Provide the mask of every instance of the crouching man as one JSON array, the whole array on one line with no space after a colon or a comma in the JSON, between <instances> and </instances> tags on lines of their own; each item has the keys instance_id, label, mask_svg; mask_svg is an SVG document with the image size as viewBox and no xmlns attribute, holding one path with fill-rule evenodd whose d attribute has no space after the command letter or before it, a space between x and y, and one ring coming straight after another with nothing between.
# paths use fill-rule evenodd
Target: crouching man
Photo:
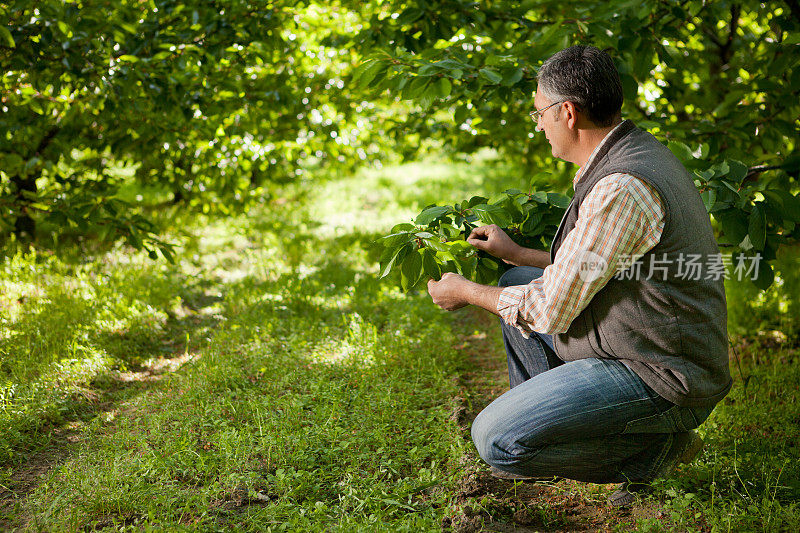
<instances>
[{"instance_id":1,"label":"crouching man","mask_svg":"<svg viewBox=\"0 0 800 533\"><path fill-rule=\"evenodd\" d=\"M511 389L486 407L473 422L472 436L479 453L497 476L522 479L561 477L596 483L622 483L609 502L616 506L628 505L655 478L667 476L679 462L689 462L703 446L695 430L730 389L725 301L719 253L707 213L690 175L673 154L650 134L621 119L622 89L618 72L607 53L591 46L572 46L550 57L539 70L532 118L548 140L554 156L580 166L574 180L574 195L548 252L519 247L497 226L478 227L467 242L515 266L502 276L499 287L479 285L453 273L427 284L432 301L447 311L474 304L501 316Z\"/></svg>"}]
</instances>

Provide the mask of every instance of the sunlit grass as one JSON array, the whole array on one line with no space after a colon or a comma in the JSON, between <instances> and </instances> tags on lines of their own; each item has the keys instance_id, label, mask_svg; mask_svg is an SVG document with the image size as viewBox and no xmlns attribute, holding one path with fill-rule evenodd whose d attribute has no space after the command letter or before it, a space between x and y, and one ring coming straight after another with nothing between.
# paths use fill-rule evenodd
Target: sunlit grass
<instances>
[{"instance_id":1,"label":"sunlit grass","mask_svg":"<svg viewBox=\"0 0 800 533\"><path fill-rule=\"evenodd\" d=\"M347 208L325 208L332 195L326 192L306 203L254 211L240 218L195 221L175 266L143 260L123 248L76 265L65 265L52 258L17 258L27 268L37 269L37 294L26 284L18 269L7 270L7 281L28 298L19 315L4 317L17 336L13 337L14 361L25 361L20 347L29 341L43 344L41 364L24 363L29 371L26 395L7 393L2 421L13 428L3 445L7 463L24 465L27 456L60 435L69 435L78 451L25 499L30 526L77 529L94 524L239 524L255 530L283 523L306 529L389 522L414 531L436 525L449 505L447 489L423 503L414 495L430 486L454 483L450 461L464 443L447 419L455 387L458 354L448 349L453 337L442 314L421 297L409 297L375 279L371 244L381 227L363 224L367 213L391 226L391 205L358 206L347 224L330 216ZM336 197L346 205L358 188L354 177ZM32 386L53 373L61 377L58 386L43 390ZM258 506L263 492L271 504Z\"/></svg>"},{"instance_id":2,"label":"sunlit grass","mask_svg":"<svg viewBox=\"0 0 800 533\"><path fill-rule=\"evenodd\" d=\"M395 285L375 279L377 256L371 243L395 223L413 218L421 207L524 186L524 177L508 178L480 158L470 163L422 163L357 175L305 191L287 190L284 198L303 197L303 202L276 200L237 218L180 218L182 245L175 265L151 261L122 247L71 264L48 255L12 257L2 264L0 305L0 422L6 430L0 434L0 485L12 486L30 462L57 455L61 459L19 499L19 507L0 514L0 524L26 525L33 530L127 529L268 530L441 530L443 518L459 513L464 506L502 515L489 499L454 501L457 484L470 464L463 457L472 444L450 416L466 365L457 346L464 327L432 305L424 293L402 293ZM695 529L792 528L800 515L796 503L797 455L797 359L760 351L763 361L743 356L747 391L738 380L731 397L718 407L702 430L708 446L703 456L678 479L659 484L655 497L662 501L668 521L640 520L641 530ZM602 496L588 484L582 493L591 505L602 505ZM475 339L497 334L467 327Z\"/></svg>"}]
</instances>

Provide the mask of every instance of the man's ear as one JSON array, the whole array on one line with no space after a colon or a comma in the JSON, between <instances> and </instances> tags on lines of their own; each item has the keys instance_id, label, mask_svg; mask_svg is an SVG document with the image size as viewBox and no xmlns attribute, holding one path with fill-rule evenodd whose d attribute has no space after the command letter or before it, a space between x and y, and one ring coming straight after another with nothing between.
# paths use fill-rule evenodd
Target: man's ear
<instances>
[{"instance_id":1,"label":"man's ear","mask_svg":"<svg viewBox=\"0 0 800 533\"><path fill-rule=\"evenodd\" d=\"M573 129L577 128L578 122L578 109L573 102L569 101L563 102L564 112L564 119L568 128Z\"/></svg>"}]
</instances>

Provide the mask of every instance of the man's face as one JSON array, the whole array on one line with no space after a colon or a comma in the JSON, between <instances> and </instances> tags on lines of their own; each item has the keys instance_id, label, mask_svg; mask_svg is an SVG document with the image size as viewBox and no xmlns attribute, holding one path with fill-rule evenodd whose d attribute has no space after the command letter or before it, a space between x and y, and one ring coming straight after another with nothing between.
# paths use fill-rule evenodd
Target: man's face
<instances>
[{"instance_id":1,"label":"man's face","mask_svg":"<svg viewBox=\"0 0 800 533\"><path fill-rule=\"evenodd\" d=\"M535 130L543 132L551 146L552 155L559 158L563 154L561 149L562 145L562 140L559 134L560 133L559 122L556 118L560 109L560 105L556 105L544 110L544 109L554 103L537 90L534 99L534 105L537 110L543 110L545 111L541 113Z\"/></svg>"}]
</instances>

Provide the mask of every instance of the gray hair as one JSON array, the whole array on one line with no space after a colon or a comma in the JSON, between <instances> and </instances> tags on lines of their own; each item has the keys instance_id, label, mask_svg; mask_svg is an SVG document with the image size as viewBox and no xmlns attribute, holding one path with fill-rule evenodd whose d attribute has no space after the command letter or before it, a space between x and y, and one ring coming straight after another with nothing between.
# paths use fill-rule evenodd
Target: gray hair
<instances>
[{"instance_id":1,"label":"gray hair","mask_svg":"<svg viewBox=\"0 0 800 533\"><path fill-rule=\"evenodd\" d=\"M604 51L592 46L576 45L557 52L543 63L537 74L538 90L553 102L570 101L587 113L589 120L599 126L610 126L619 114L623 101L623 93L619 74L610 56Z\"/></svg>"}]
</instances>

